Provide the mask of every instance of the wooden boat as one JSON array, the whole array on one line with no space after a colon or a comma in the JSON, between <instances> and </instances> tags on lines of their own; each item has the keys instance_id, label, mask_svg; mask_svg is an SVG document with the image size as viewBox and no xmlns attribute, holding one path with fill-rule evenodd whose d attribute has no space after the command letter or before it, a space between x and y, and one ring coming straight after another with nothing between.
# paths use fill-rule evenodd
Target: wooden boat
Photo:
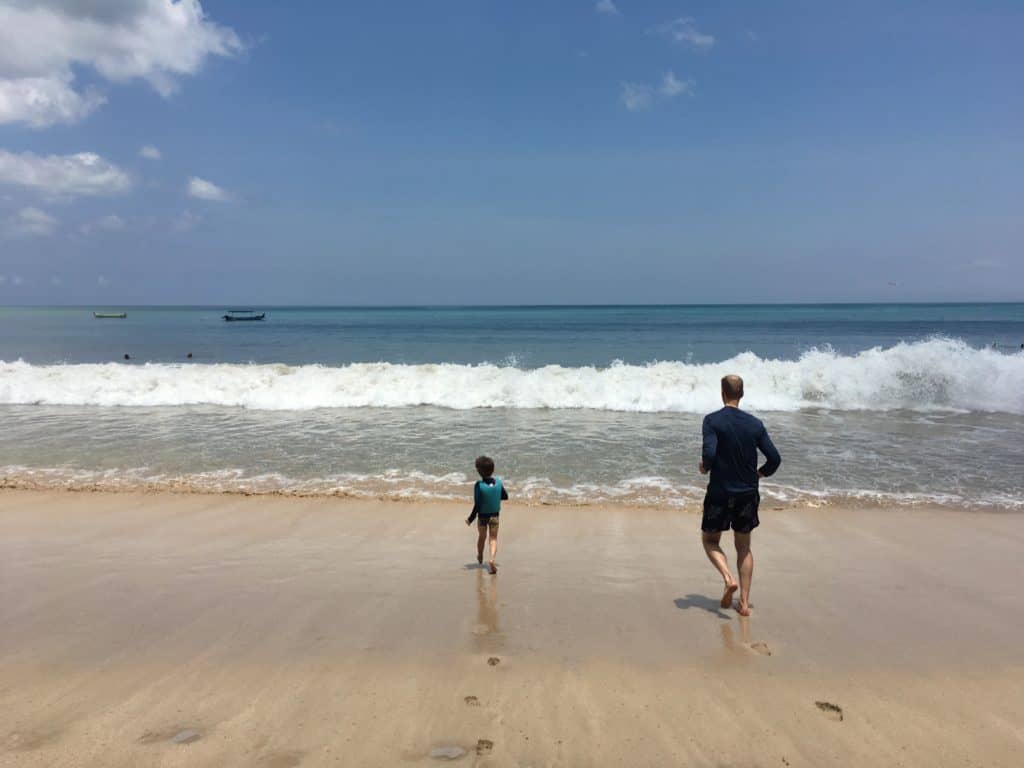
<instances>
[{"instance_id":1,"label":"wooden boat","mask_svg":"<svg viewBox=\"0 0 1024 768\"><path fill-rule=\"evenodd\" d=\"M96 319L125 319L127 316L127 312L114 313L110 312L93 312L93 317Z\"/></svg>"},{"instance_id":2,"label":"wooden boat","mask_svg":"<svg viewBox=\"0 0 1024 768\"><path fill-rule=\"evenodd\" d=\"M229 310L222 316L224 320L228 322L243 321L261 321L265 319L265 313L258 313L253 310Z\"/></svg>"}]
</instances>

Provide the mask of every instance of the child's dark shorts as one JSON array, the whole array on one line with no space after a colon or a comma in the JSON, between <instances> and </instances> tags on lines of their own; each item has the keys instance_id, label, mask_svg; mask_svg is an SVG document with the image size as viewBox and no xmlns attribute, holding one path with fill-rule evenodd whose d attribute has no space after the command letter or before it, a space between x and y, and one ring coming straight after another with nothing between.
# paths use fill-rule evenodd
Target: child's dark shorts
<instances>
[{"instance_id":1,"label":"child's dark shorts","mask_svg":"<svg viewBox=\"0 0 1024 768\"><path fill-rule=\"evenodd\" d=\"M713 490L709 488L705 496L701 529L706 532L719 532L731 529L739 533L748 533L759 526L758 510L760 499L758 491L739 494L730 494Z\"/></svg>"},{"instance_id":2,"label":"child's dark shorts","mask_svg":"<svg viewBox=\"0 0 1024 768\"><path fill-rule=\"evenodd\" d=\"M492 515L487 517L481 516L478 517L478 528L488 528L491 534L497 534L499 526L499 515Z\"/></svg>"}]
</instances>

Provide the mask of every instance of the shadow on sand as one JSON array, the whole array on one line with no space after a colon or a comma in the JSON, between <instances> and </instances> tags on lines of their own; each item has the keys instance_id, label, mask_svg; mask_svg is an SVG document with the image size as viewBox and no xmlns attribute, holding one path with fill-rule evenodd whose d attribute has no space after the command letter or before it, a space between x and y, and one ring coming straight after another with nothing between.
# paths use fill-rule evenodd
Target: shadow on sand
<instances>
[{"instance_id":1,"label":"shadow on sand","mask_svg":"<svg viewBox=\"0 0 1024 768\"><path fill-rule=\"evenodd\" d=\"M704 595L693 594L689 594L684 597L675 599L674 603L678 609L687 610L693 608L701 609L714 614L720 618L725 619L730 619L733 617L725 612L720 608L719 600L708 597Z\"/></svg>"}]
</instances>

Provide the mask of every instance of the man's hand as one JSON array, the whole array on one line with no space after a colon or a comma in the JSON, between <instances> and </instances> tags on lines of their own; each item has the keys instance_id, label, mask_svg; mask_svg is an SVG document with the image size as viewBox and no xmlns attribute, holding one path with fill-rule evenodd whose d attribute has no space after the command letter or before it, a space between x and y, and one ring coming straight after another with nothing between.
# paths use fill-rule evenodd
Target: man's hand
<instances>
[{"instance_id":1,"label":"man's hand","mask_svg":"<svg viewBox=\"0 0 1024 768\"><path fill-rule=\"evenodd\" d=\"M465 520L467 526L470 526L472 521L471 520L470 518L467 518L466 521Z\"/></svg>"},{"instance_id":2,"label":"man's hand","mask_svg":"<svg viewBox=\"0 0 1024 768\"><path fill-rule=\"evenodd\" d=\"M699 473L703 475L708 473L708 469L706 469L702 459L699 464Z\"/></svg>"}]
</instances>

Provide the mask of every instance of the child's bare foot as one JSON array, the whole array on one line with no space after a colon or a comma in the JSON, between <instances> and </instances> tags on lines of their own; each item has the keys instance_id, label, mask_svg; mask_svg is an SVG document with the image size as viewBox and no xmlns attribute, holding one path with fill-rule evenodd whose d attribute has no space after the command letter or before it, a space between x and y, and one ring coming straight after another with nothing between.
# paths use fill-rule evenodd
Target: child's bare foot
<instances>
[{"instance_id":1,"label":"child's bare foot","mask_svg":"<svg viewBox=\"0 0 1024 768\"><path fill-rule=\"evenodd\" d=\"M494 561L490 561L488 565L490 574L494 576L497 572L496 563L495 565Z\"/></svg>"},{"instance_id":2,"label":"child's bare foot","mask_svg":"<svg viewBox=\"0 0 1024 768\"><path fill-rule=\"evenodd\" d=\"M740 585L733 583L726 585L724 593L720 601L720 607L724 609L729 608L732 604L732 597Z\"/></svg>"},{"instance_id":3,"label":"child's bare foot","mask_svg":"<svg viewBox=\"0 0 1024 768\"><path fill-rule=\"evenodd\" d=\"M741 616L747 617L751 615L751 611L749 605L745 605L738 601L735 606L737 613Z\"/></svg>"}]
</instances>

